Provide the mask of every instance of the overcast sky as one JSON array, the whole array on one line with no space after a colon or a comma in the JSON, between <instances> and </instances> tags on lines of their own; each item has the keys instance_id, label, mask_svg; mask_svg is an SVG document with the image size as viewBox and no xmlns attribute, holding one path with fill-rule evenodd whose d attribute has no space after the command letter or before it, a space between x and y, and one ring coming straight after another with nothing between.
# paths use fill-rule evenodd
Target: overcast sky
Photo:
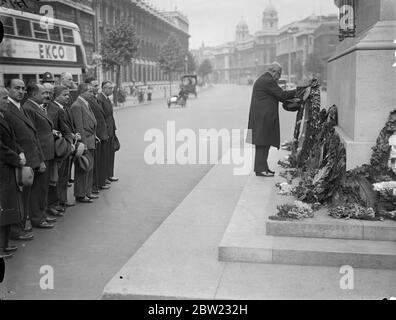
<instances>
[{"instance_id":1,"label":"overcast sky","mask_svg":"<svg viewBox=\"0 0 396 320\"><path fill-rule=\"evenodd\" d=\"M269 2L269 0L148 0L148 2L154 4L160 9L170 10L176 6L178 10L184 13L189 17L190 33L190 49L195 49L199 47L203 41L206 46L215 46L229 41L233 41L235 36L235 28L237 24L243 16L249 27L249 31L251 34L261 29L261 19L263 11ZM338 13L338 9L334 4L334 0L271 0L278 12L279 22L280 27L286 24L296 20L302 19L314 13L320 14Z\"/></svg>"}]
</instances>

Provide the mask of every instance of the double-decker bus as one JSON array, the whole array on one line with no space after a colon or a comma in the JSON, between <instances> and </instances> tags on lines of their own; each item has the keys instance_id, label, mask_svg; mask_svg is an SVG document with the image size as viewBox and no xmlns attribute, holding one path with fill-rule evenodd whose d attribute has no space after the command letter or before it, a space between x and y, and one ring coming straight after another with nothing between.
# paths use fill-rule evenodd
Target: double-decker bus
<instances>
[{"instance_id":1,"label":"double-decker bus","mask_svg":"<svg viewBox=\"0 0 396 320\"><path fill-rule=\"evenodd\" d=\"M50 72L54 75L55 79L60 77L60 73L69 72L73 75L74 82L81 82L83 74L87 67L87 63L86 56L81 37L79 28L76 24L54 18L49 28L43 25L43 16L0 7L0 19L4 26L4 38L0 46L0 86L3 86L6 80L15 77L22 79L27 83L31 81L39 82L43 73Z\"/></svg>"}]
</instances>

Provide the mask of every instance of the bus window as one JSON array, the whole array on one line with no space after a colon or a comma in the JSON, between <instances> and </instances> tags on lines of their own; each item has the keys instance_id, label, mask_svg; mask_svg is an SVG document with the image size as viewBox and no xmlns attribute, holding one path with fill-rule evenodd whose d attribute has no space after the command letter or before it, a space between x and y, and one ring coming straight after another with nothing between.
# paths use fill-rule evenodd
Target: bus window
<instances>
[{"instance_id":1,"label":"bus window","mask_svg":"<svg viewBox=\"0 0 396 320\"><path fill-rule=\"evenodd\" d=\"M47 29L45 29L41 28L40 24L35 22L33 22L34 37L38 39L43 39L48 40L48 38Z\"/></svg>"},{"instance_id":2,"label":"bus window","mask_svg":"<svg viewBox=\"0 0 396 320\"><path fill-rule=\"evenodd\" d=\"M13 18L11 17L1 16L0 14L0 22L1 20L4 26L4 34L7 35L15 35L15 31L14 27Z\"/></svg>"},{"instance_id":3,"label":"bus window","mask_svg":"<svg viewBox=\"0 0 396 320\"><path fill-rule=\"evenodd\" d=\"M30 25L30 21L22 19L18 19L17 17L16 22L16 24L19 36L28 37L32 37L31 27Z\"/></svg>"},{"instance_id":4,"label":"bus window","mask_svg":"<svg viewBox=\"0 0 396 320\"><path fill-rule=\"evenodd\" d=\"M30 83L37 82L37 79L35 74L23 74L22 77L23 80L26 85L26 86Z\"/></svg>"},{"instance_id":5,"label":"bus window","mask_svg":"<svg viewBox=\"0 0 396 320\"><path fill-rule=\"evenodd\" d=\"M67 43L74 43L74 39L73 32L71 29L63 28L62 27L63 37L63 41Z\"/></svg>"},{"instance_id":6,"label":"bus window","mask_svg":"<svg viewBox=\"0 0 396 320\"><path fill-rule=\"evenodd\" d=\"M57 41L61 42L60 28L58 26L54 26L53 29L49 29L49 32L50 40L55 41Z\"/></svg>"}]
</instances>

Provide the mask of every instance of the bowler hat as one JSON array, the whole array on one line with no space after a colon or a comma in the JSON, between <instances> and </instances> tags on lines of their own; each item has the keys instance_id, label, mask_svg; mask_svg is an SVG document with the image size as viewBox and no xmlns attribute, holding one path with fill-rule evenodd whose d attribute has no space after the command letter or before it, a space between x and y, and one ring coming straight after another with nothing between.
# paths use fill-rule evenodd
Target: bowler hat
<instances>
[{"instance_id":1,"label":"bowler hat","mask_svg":"<svg viewBox=\"0 0 396 320\"><path fill-rule=\"evenodd\" d=\"M62 137L60 137L55 139L55 154L57 158L62 158L66 156L69 152L70 149L69 149L67 141Z\"/></svg>"},{"instance_id":2,"label":"bowler hat","mask_svg":"<svg viewBox=\"0 0 396 320\"><path fill-rule=\"evenodd\" d=\"M76 161L77 165L83 170L87 172L93 170L94 160L89 152L84 152L84 154L77 158Z\"/></svg>"},{"instance_id":3,"label":"bowler hat","mask_svg":"<svg viewBox=\"0 0 396 320\"><path fill-rule=\"evenodd\" d=\"M17 167L15 170L16 174L16 179L17 185L20 189L25 186L30 186L33 184L34 176L34 172L32 168L30 167L25 166L21 167Z\"/></svg>"},{"instance_id":4,"label":"bowler hat","mask_svg":"<svg viewBox=\"0 0 396 320\"><path fill-rule=\"evenodd\" d=\"M43 75L42 81L43 83L46 82L55 82L55 81L52 74L49 72L45 72Z\"/></svg>"},{"instance_id":5,"label":"bowler hat","mask_svg":"<svg viewBox=\"0 0 396 320\"><path fill-rule=\"evenodd\" d=\"M284 110L291 112L295 112L299 110L301 107L303 101L299 98L294 98L292 99L291 99L284 101L282 106Z\"/></svg>"}]
</instances>

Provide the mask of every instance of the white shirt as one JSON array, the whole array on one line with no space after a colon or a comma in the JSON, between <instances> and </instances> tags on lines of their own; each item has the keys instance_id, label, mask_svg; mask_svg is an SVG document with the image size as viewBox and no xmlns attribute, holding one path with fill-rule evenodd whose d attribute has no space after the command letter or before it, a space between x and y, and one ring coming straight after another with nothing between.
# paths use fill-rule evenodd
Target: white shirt
<instances>
[{"instance_id":1,"label":"white shirt","mask_svg":"<svg viewBox=\"0 0 396 320\"><path fill-rule=\"evenodd\" d=\"M64 109L63 105L56 101L53 101L62 109Z\"/></svg>"},{"instance_id":2,"label":"white shirt","mask_svg":"<svg viewBox=\"0 0 396 320\"><path fill-rule=\"evenodd\" d=\"M8 101L15 105L19 110L21 110L21 106L20 103L15 101L15 100L8 96Z\"/></svg>"}]
</instances>

